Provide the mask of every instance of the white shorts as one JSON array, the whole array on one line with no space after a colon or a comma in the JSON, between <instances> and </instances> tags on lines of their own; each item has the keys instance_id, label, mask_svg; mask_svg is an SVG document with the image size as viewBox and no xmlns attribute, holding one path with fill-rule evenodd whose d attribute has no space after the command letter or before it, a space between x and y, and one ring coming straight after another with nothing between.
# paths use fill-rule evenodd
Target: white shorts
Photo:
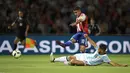
<instances>
[{"instance_id":1,"label":"white shorts","mask_svg":"<svg viewBox=\"0 0 130 73\"><path fill-rule=\"evenodd\" d=\"M85 53L79 53L74 55L76 58L76 60L83 61L85 65L87 64L88 66L87 55L89 54Z\"/></svg>"}]
</instances>

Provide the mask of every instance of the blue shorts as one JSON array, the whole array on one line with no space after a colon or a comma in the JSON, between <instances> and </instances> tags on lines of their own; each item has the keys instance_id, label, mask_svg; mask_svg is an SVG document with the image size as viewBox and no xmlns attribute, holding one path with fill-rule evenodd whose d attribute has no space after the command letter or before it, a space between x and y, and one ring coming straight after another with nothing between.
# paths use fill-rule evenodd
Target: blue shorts
<instances>
[{"instance_id":1,"label":"blue shorts","mask_svg":"<svg viewBox=\"0 0 130 73\"><path fill-rule=\"evenodd\" d=\"M84 36L84 34L87 34L83 32L78 32L72 36L71 39L75 39L77 42L77 44L78 42L80 46L81 45L88 46L87 41L87 40Z\"/></svg>"}]
</instances>

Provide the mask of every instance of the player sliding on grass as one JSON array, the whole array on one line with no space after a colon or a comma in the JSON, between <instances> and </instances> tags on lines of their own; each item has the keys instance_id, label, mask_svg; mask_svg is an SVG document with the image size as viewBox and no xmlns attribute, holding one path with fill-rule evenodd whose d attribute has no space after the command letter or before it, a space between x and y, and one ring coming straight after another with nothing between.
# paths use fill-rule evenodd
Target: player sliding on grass
<instances>
[{"instance_id":1,"label":"player sliding on grass","mask_svg":"<svg viewBox=\"0 0 130 73\"><path fill-rule=\"evenodd\" d=\"M70 45L77 42L78 44L79 42L80 48L80 52L83 52L81 53L85 52L85 48L87 47L87 41L85 37L84 38L84 34L88 34L88 18L85 14L81 12L80 7L75 7L73 10L73 11L77 18L76 17L76 22L73 23L69 26L76 26L77 28L77 33L71 37L71 39L65 43L61 43L60 41L56 41L57 43L58 44L64 48L67 46L71 46Z\"/></svg>"},{"instance_id":2,"label":"player sliding on grass","mask_svg":"<svg viewBox=\"0 0 130 73\"><path fill-rule=\"evenodd\" d=\"M50 56L51 62L64 62L64 64L71 65L76 66L74 65L79 66L94 66L99 65L103 63L107 63L113 66L126 67L129 65L125 64L119 64L114 62L110 60L106 53L107 46L103 44L102 44L98 47L94 41L87 35L84 35L88 40L95 48L96 50L93 54L89 53L79 53L72 56L67 56L69 57L65 56L57 58L54 58L52 53Z\"/></svg>"}]
</instances>

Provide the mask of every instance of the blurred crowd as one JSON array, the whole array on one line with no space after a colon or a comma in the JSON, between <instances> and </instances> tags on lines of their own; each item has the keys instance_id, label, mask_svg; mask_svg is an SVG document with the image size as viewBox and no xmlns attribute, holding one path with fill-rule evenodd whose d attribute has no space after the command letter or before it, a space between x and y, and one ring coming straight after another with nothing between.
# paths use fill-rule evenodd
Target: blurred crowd
<instances>
[{"instance_id":1,"label":"blurred crowd","mask_svg":"<svg viewBox=\"0 0 130 73\"><path fill-rule=\"evenodd\" d=\"M81 7L82 12L86 14L89 18L94 18L95 22L95 24L97 24L100 26L101 30L101 34L130 34L130 0L0 0L0 33L8 33L12 32L8 30L7 26L11 24L16 18L18 9L21 8L26 10L26 16L29 21L30 27L30 33L38 33L47 35L48 34L52 34L61 35L75 33L76 31L77 30L73 27L71 27L68 25L75 21L75 17L72 11L73 7L77 6Z\"/></svg>"}]
</instances>

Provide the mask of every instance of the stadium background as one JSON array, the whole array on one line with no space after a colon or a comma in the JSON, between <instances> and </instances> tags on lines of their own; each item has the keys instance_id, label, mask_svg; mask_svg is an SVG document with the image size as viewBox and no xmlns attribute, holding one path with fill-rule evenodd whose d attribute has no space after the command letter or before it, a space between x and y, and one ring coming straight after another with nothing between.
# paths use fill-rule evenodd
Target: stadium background
<instances>
[{"instance_id":1,"label":"stadium background","mask_svg":"<svg viewBox=\"0 0 130 73\"><path fill-rule=\"evenodd\" d=\"M67 67L60 63L53 64L49 63L49 58L48 54L52 51L53 51L57 54L59 54L55 56L61 56L64 54L68 54L66 55L73 54L79 52L78 50L78 46L74 49L75 46L71 46L71 50L69 47L67 50L60 47L55 44L55 40L60 40L64 42L68 40L76 31L76 29L71 27L69 27L69 24L75 21L75 17L73 13L72 12L72 8L76 5L81 7L82 12L86 14L89 18L93 17L96 23L94 23L100 25L101 32L99 36L91 36L94 40L100 43L104 42L109 45L108 46L109 48L108 52L111 59L117 62L121 63L125 63L129 65L130 65L130 54L130 21L130 0L0 0L0 73L53 73L71 73L69 72L76 73L86 73L87 69L88 73L92 73L97 72L102 73L106 72L107 73L116 73L116 72L120 73L125 72L123 73L128 73L130 69L128 68L130 67L124 68L115 68L111 67L108 65L104 64L98 67ZM29 21L30 25L29 36L27 37L34 39L38 42L38 48L36 49L23 49L21 45L19 47L23 54L32 54L30 55L24 55L19 59L15 59L8 55L11 51L12 52L13 45L13 41L15 37L15 33L14 30L9 30L8 27L16 18L17 16L17 12L19 8L25 9L27 18ZM91 49L86 50L86 52L93 52L94 48L90 46ZM37 54L41 54L42 55L37 55ZM115 55L110 55L113 54Z\"/></svg>"}]
</instances>

